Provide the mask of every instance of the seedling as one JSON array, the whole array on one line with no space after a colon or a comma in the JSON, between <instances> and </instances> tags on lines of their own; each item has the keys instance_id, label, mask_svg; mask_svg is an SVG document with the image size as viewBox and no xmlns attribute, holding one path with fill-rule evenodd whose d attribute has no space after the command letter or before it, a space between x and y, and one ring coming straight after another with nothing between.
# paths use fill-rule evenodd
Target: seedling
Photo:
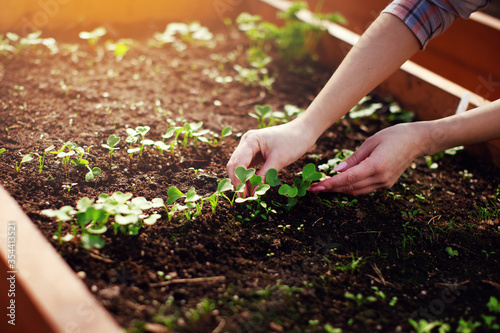
<instances>
[{"instance_id":1,"label":"seedling","mask_svg":"<svg viewBox=\"0 0 500 333\"><path fill-rule=\"evenodd\" d=\"M54 233L54 238L59 240L59 244L62 244L63 241L62 236L62 226L63 222L72 220L74 215L77 212L70 206L64 206L57 210L47 209L40 212L43 215L50 217L55 217L58 223L58 228L55 234Z\"/></svg>"},{"instance_id":2,"label":"seedling","mask_svg":"<svg viewBox=\"0 0 500 333\"><path fill-rule=\"evenodd\" d=\"M125 142L131 143L129 144L135 143L139 140L137 138L138 134L142 139L139 143L140 145L139 149L135 148L131 148L127 150L127 154L128 152L132 158L134 152L139 152L140 157L142 157L144 146L150 145L154 145L155 142L151 140L147 139L145 139L146 134L150 131L150 127L148 126L138 126L135 130L131 128L127 128L126 132L127 130L128 137Z\"/></svg>"},{"instance_id":3,"label":"seedling","mask_svg":"<svg viewBox=\"0 0 500 333\"><path fill-rule=\"evenodd\" d=\"M195 138L197 136L199 141L206 143L213 147L218 147L222 141L222 139L231 135L232 133L232 127L230 126L226 126L228 127L223 128L219 137L221 138L217 139L216 135L211 142L209 139L204 136L202 136L209 132L202 132L194 133Z\"/></svg>"},{"instance_id":4,"label":"seedling","mask_svg":"<svg viewBox=\"0 0 500 333\"><path fill-rule=\"evenodd\" d=\"M45 157L47 152L51 151L56 148L55 147L54 145L49 146L51 147L46 148L42 154L43 155L37 154L36 154L39 158L39 165L40 165L39 169L39 173L42 173L44 167L45 161Z\"/></svg>"},{"instance_id":5,"label":"seedling","mask_svg":"<svg viewBox=\"0 0 500 333\"><path fill-rule=\"evenodd\" d=\"M213 194L202 200L207 200L211 203L212 213L215 214L219 199L221 195L224 195L224 192L230 191L234 189L233 184L232 186L231 181L228 177L224 179L220 180L218 184L217 189Z\"/></svg>"},{"instance_id":6,"label":"seedling","mask_svg":"<svg viewBox=\"0 0 500 333\"><path fill-rule=\"evenodd\" d=\"M64 168L64 171L67 171L67 168L70 162L71 158L75 153L76 144L72 142L66 142L58 151L54 152L51 151L50 153L55 154L59 159L60 157ZM66 153L66 149L67 147L68 151Z\"/></svg>"},{"instance_id":7,"label":"seedling","mask_svg":"<svg viewBox=\"0 0 500 333\"><path fill-rule=\"evenodd\" d=\"M449 324L444 323L440 321L429 322L424 319L420 319L418 322L410 318L408 320L411 326L415 329L417 333L428 333L432 332L437 328L438 328L438 332L441 333L449 332L451 328Z\"/></svg>"},{"instance_id":8,"label":"seedling","mask_svg":"<svg viewBox=\"0 0 500 333\"><path fill-rule=\"evenodd\" d=\"M293 181L293 185L284 184L279 188L278 193L288 198L286 205L277 204L289 211L297 202L297 197L301 197L305 196L307 190L310 186L313 181L317 181L324 177L322 173L316 171L315 165L309 162L303 169L301 178L297 178Z\"/></svg>"},{"instance_id":9,"label":"seedling","mask_svg":"<svg viewBox=\"0 0 500 333\"><path fill-rule=\"evenodd\" d=\"M446 251L450 257L454 257L458 256L458 251L453 249L454 248L448 247L446 247Z\"/></svg>"},{"instance_id":10,"label":"seedling","mask_svg":"<svg viewBox=\"0 0 500 333\"><path fill-rule=\"evenodd\" d=\"M90 182L92 181L102 173L101 169L99 167L95 167L91 168L87 164L87 167L89 171L86 175L85 178L86 182Z\"/></svg>"},{"instance_id":11,"label":"seedling","mask_svg":"<svg viewBox=\"0 0 500 333\"><path fill-rule=\"evenodd\" d=\"M19 165L16 161L15 167L16 173L19 173L22 165L23 164L32 160L34 155L33 153L29 153L29 154L24 155L19 163Z\"/></svg>"},{"instance_id":12,"label":"seedling","mask_svg":"<svg viewBox=\"0 0 500 333\"><path fill-rule=\"evenodd\" d=\"M108 138L106 144L102 144L102 147L108 149L109 151L109 157L111 161L112 156L114 151L119 149L121 148L115 146L120 142L120 137L116 136L115 134L111 134Z\"/></svg>"},{"instance_id":13,"label":"seedling","mask_svg":"<svg viewBox=\"0 0 500 333\"><path fill-rule=\"evenodd\" d=\"M0 151L0 158L2 155L6 150L5 148L1 148Z\"/></svg>"},{"instance_id":14,"label":"seedling","mask_svg":"<svg viewBox=\"0 0 500 333\"><path fill-rule=\"evenodd\" d=\"M111 224L115 233L121 232L127 235L137 235L141 228L145 226L154 224L161 216L155 213L146 215L145 211L153 208L160 207L157 201L151 202L142 197L133 198L131 193L116 192L111 195L103 194L99 195L97 202L86 197L79 200L75 209L70 206L66 206L58 210L45 210L40 213L50 217L56 217L60 223L56 236L60 243L67 237L61 238L61 227L63 221L75 221L77 226L80 228L82 246L86 249L101 248L106 244L102 236L108 229L108 223L112 223ZM110 222L110 217L115 218Z\"/></svg>"},{"instance_id":15,"label":"seedling","mask_svg":"<svg viewBox=\"0 0 500 333\"><path fill-rule=\"evenodd\" d=\"M99 27L89 32L83 31L79 33L79 38L86 40L87 40L89 45L91 49L95 49L95 46L99 39L105 35L106 35L107 31L105 27Z\"/></svg>"},{"instance_id":16,"label":"seedling","mask_svg":"<svg viewBox=\"0 0 500 333\"><path fill-rule=\"evenodd\" d=\"M272 111L272 107L267 104L265 105L256 105L254 108L254 113L249 113L249 116L258 120L258 128L264 128L272 126L280 122L280 120L277 116L282 118L282 113L279 113Z\"/></svg>"},{"instance_id":17,"label":"seedling","mask_svg":"<svg viewBox=\"0 0 500 333\"><path fill-rule=\"evenodd\" d=\"M167 205L171 205L176 201L181 198L185 198L185 202L187 209L182 207L183 209L181 210L185 210L186 219L190 220L200 215L203 207L203 201L201 196L197 195L194 187L189 190L185 194L178 189L172 185L167 192L168 196ZM196 209L195 213L191 215L191 209ZM177 208L182 208L179 205Z\"/></svg>"},{"instance_id":18,"label":"seedling","mask_svg":"<svg viewBox=\"0 0 500 333\"><path fill-rule=\"evenodd\" d=\"M343 150L338 151L334 157L333 159L329 159L326 163L318 166L318 169L328 175L336 174L337 172L334 171L334 168L354 153L352 150L345 149L341 149Z\"/></svg>"}]
</instances>

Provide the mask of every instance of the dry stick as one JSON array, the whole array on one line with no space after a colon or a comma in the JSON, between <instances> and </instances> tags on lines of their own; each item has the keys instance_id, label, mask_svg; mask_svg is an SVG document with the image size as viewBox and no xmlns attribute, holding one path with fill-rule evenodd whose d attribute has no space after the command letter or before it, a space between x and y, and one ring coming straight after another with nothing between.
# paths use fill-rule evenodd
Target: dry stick
<instances>
[{"instance_id":1,"label":"dry stick","mask_svg":"<svg viewBox=\"0 0 500 333\"><path fill-rule=\"evenodd\" d=\"M151 287L157 287L166 286L171 284L192 283L213 282L219 282L227 280L225 276L214 276L212 277L207 277L191 278L177 279L173 279L157 283L152 283L148 285Z\"/></svg>"},{"instance_id":2,"label":"dry stick","mask_svg":"<svg viewBox=\"0 0 500 333\"><path fill-rule=\"evenodd\" d=\"M102 261L106 263L112 263L115 262L111 259L110 259L103 257L91 252L89 252L90 257L91 257L98 260Z\"/></svg>"}]
</instances>

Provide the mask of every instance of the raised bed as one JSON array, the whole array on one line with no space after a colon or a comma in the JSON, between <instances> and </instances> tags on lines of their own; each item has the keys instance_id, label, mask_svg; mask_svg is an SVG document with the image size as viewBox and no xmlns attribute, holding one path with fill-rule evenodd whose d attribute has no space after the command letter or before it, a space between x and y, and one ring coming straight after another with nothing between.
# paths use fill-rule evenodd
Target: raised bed
<instances>
[{"instance_id":1,"label":"raised bed","mask_svg":"<svg viewBox=\"0 0 500 333\"><path fill-rule=\"evenodd\" d=\"M7 265L8 251L4 251L7 240L6 232L9 225L16 225L16 231L16 329L23 331L55 331L110 332L119 331L119 327L109 314L89 292L87 288L65 263L53 248L40 233L5 190L0 190L0 211L5 212L0 219L1 223L0 239L2 259L0 269L4 272L12 271ZM418 116L425 120L450 114L456 106L465 93L471 93L471 105L480 105L487 102L485 98L415 64L410 62L380 87L377 93L384 94L390 93L405 107L416 111ZM332 25L329 30L333 36L326 38L320 46L322 50L322 60L327 66L334 67L358 36L354 33L340 26ZM261 14L270 19L274 18L276 13L275 8L286 6L286 2L268 1L234 5L228 13L234 15L237 11L246 10ZM11 287L5 275L1 281L2 290L7 290ZM3 331L11 332L12 327L2 320L0 327ZM294 247L293 243L284 232L283 241L288 241L287 246ZM490 281L485 278L484 287L494 285L495 281ZM0 298L6 302L11 300L4 293ZM496 267L498 259L492 258L492 267ZM244 267L250 264L243 260L238 264ZM376 281L384 281L384 277L380 274ZM206 8L205 12L218 13L214 10ZM363 220L365 213L361 212L358 219ZM279 324L270 328L279 331ZM359 234L364 232L355 230L353 234ZM432 113L424 113L424 107ZM494 150L493 146L487 146L490 151ZM214 279L215 284L222 281ZM455 248L462 245L452 244ZM333 61L326 64L326 59ZM467 248L460 253L467 253ZM488 277L496 275L490 273Z\"/></svg>"}]
</instances>

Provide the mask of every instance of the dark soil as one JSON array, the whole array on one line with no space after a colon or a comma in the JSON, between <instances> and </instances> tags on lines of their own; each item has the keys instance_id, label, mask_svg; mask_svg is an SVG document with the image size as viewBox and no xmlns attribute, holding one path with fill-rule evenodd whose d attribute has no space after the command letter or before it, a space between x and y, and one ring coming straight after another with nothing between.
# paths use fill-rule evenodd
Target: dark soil
<instances>
[{"instance_id":1,"label":"dark soil","mask_svg":"<svg viewBox=\"0 0 500 333\"><path fill-rule=\"evenodd\" d=\"M41 210L75 204L81 197L97 198L98 194L120 191L147 198L167 198L168 187L176 186L184 192L193 187L204 196L214 192L218 180L226 177L225 165L238 142L238 135L258 125L248 114L256 104L268 104L280 111L286 103L306 108L332 74L314 66L312 73L293 73L276 61L270 71L277 77L271 93L260 87L247 87L237 81L221 85L203 73L219 66L225 75L235 75L234 63L246 64L244 48L247 40L240 36L226 36L212 49L195 42L180 52L171 47L158 48L148 47L146 41L138 41L120 62L100 43L96 52L80 41L78 52L70 52L60 44L60 53L52 55L43 47L24 50L13 56L0 56L0 148L8 149L0 158L0 178L4 186L94 294L125 329L160 331L164 324L175 332L321 332L340 327L344 332L410 331L409 318L445 321L455 329L461 319L481 322L480 330L487 330L481 315L491 315L486 305L492 295L500 299L500 243L498 186L500 182L498 169L463 152L438 159L438 169L430 169L424 158L415 161L393 188L358 197L333 194L306 194L290 212L280 208L266 220L259 216L252 218L246 205L231 206L223 199L215 215L206 204L202 215L191 221L178 214L169 224L165 211L155 225L143 229L138 236L115 235L108 229L105 248L88 252L77 241L60 244L52 237L57 228L57 222L40 214ZM234 134L216 148L203 144L163 155L149 146L141 159L136 153L132 159L126 153L126 127L151 126L147 137L158 141L169 127L167 119L182 119L205 122L203 126L216 132L231 124ZM336 149L355 149L364 139L390 124L385 106L374 116L360 120L342 119L321 137L313 151L279 173L281 181L290 183L306 163L322 164L335 156ZM53 154L47 157L45 170L39 175L37 157L16 172L15 165L26 153L39 153L52 144L59 148L68 140L83 146L93 146L86 158L104 172L95 182L85 183L86 167L70 165L66 172ZM101 147L111 133L121 137L120 148L113 156L114 167L109 171L107 150ZM263 199L272 207L272 201L284 202L274 187ZM236 50L237 58L223 65L209 55L225 56ZM181 283L157 286L161 280L160 271ZM361 297L357 302L345 296L347 292ZM483 207L491 216L477 216ZM446 248L459 251L451 257ZM197 175L189 167L203 169ZM206 278L202 282L187 278Z\"/></svg>"}]
</instances>

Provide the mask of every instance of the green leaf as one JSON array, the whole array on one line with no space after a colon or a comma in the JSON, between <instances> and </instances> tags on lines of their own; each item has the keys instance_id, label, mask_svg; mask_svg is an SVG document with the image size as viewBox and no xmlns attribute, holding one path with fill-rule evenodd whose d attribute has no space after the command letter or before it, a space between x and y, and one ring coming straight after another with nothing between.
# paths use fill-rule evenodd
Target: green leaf
<instances>
[{"instance_id":1,"label":"green leaf","mask_svg":"<svg viewBox=\"0 0 500 333\"><path fill-rule=\"evenodd\" d=\"M229 178L225 178L220 181L218 185L217 192L223 192L233 190L234 188Z\"/></svg>"},{"instance_id":2,"label":"green leaf","mask_svg":"<svg viewBox=\"0 0 500 333\"><path fill-rule=\"evenodd\" d=\"M228 126L224 128L223 129L221 132L221 138L223 138L231 135L232 133L232 127L230 126Z\"/></svg>"},{"instance_id":3,"label":"green leaf","mask_svg":"<svg viewBox=\"0 0 500 333\"><path fill-rule=\"evenodd\" d=\"M238 166L235 171L235 174L238 179L243 183L244 183L250 179L255 173L255 169L252 168L248 169L247 169L242 166Z\"/></svg>"},{"instance_id":4,"label":"green leaf","mask_svg":"<svg viewBox=\"0 0 500 333\"><path fill-rule=\"evenodd\" d=\"M316 172L316 168L314 164L312 163L308 163L303 169L302 173L302 177L303 181L316 181L321 179L322 178L322 174L320 172Z\"/></svg>"},{"instance_id":5,"label":"green leaf","mask_svg":"<svg viewBox=\"0 0 500 333\"><path fill-rule=\"evenodd\" d=\"M105 225L97 226L95 225L90 228L86 229L90 234L96 234L94 235L103 234L107 231L107 227Z\"/></svg>"},{"instance_id":6,"label":"green leaf","mask_svg":"<svg viewBox=\"0 0 500 333\"><path fill-rule=\"evenodd\" d=\"M136 127L135 131L143 137L150 131L150 127L148 126L139 126L137 127Z\"/></svg>"},{"instance_id":7,"label":"green leaf","mask_svg":"<svg viewBox=\"0 0 500 333\"><path fill-rule=\"evenodd\" d=\"M260 196L264 195L270 188L270 185L266 184L263 184L259 186L258 187L255 191L254 194Z\"/></svg>"},{"instance_id":8,"label":"green leaf","mask_svg":"<svg viewBox=\"0 0 500 333\"><path fill-rule=\"evenodd\" d=\"M99 249L103 248L105 244L104 238L103 240L100 235L94 235L86 232L82 235L81 240L82 244L85 249L89 250L94 248Z\"/></svg>"},{"instance_id":9,"label":"green leaf","mask_svg":"<svg viewBox=\"0 0 500 333\"><path fill-rule=\"evenodd\" d=\"M153 207L153 204L143 197L137 197L133 199L132 198L131 202L133 206L143 210L149 209Z\"/></svg>"},{"instance_id":10,"label":"green leaf","mask_svg":"<svg viewBox=\"0 0 500 333\"><path fill-rule=\"evenodd\" d=\"M310 186L310 183L308 182L302 182L298 187L298 191L297 196L302 197L306 195L307 191L307 190Z\"/></svg>"},{"instance_id":11,"label":"green leaf","mask_svg":"<svg viewBox=\"0 0 500 333\"><path fill-rule=\"evenodd\" d=\"M121 204L125 203L134 195L131 193L123 193L120 191L116 191L118 192L113 193L111 197L111 199Z\"/></svg>"},{"instance_id":12,"label":"green leaf","mask_svg":"<svg viewBox=\"0 0 500 333\"><path fill-rule=\"evenodd\" d=\"M254 108L255 111L257 115L262 116L260 117L265 118L271 116L272 109L270 105L266 104L267 105L256 105Z\"/></svg>"},{"instance_id":13,"label":"green leaf","mask_svg":"<svg viewBox=\"0 0 500 333\"><path fill-rule=\"evenodd\" d=\"M255 196L251 196L243 198L239 197L235 199L235 202L238 203L242 203L248 201L254 201L258 199L258 196L254 195Z\"/></svg>"},{"instance_id":14,"label":"green leaf","mask_svg":"<svg viewBox=\"0 0 500 333\"><path fill-rule=\"evenodd\" d=\"M161 216L160 214L153 214L143 220L144 224L148 225L152 225L155 224L158 219L162 217Z\"/></svg>"},{"instance_id":15,"label":"green leaf","mask_svg":"<svg viewBox=\"0 0 500 333\"><path fill-rule=\"evenodd\" d=\"M164 207L165 205L164 200L161 198L154 198L153 200L152 198L151 204L152 202L152 207L155 208Z\"/></svg>"},{"instance_id":16,"label":"green leaf","mask_svg":"<svg viewBox=\"0 0 500 333\"><path fill-rule=\"evenodd\" d=\"M139 218L138 216L133 214L128 215L124 215L118 214L115 217L115 222L120 225L125 225L134 224L138 222Z\"/></svg>"},{"instance_id":17,"label":"green leaf","mask_svg":"<svg viewBox=\"0 0 500 333\"><path fill-rule=\"evenodd\" d=\"M186 199L185 201L186 203L191 202L195 202L202 198L201 196L196 194L196 191L194 187L192 187L186 194Z\"/></svg>"},{"instance_id":18,"label":"green leaf","mask_svg":"<svg viewBox=\"0 0 500 333\"><path fill-rule=\"evenodd\" d=\"M119 137L114 134L112 134L108 137L107 142L108 146L110 146L112 148L117 144L120 142L120 137Z\"/></svg>"},{"instance_id":19,"label":"green leaf","mask_svg":"<svg viewBox=\"0 0 500 333\"><path fill-rule=\"evenodd\" d=\"M283 195L291 198L295 197L298 193L298 189L296 187L292 187L287 184L283 184L279 189L278 192L281 195Z\"/></svg>"},{"instance_id":20,"label":"green leaf","mask_svg":"<svg viewBox=\"0 0 500 333\"><path fill-rule=\"evenodd\" d=\"M277 179L278 175L278 171L276 169L272 168L273 169L269 169L266 173L265 179L265 183L271 185L269 186L274 187L279 185L282 183Z\"/></svg>"},{"instance_id":21,"label":"green leaf","mask_svg":"<svg viewBox=\"0 0 500 333\"><path fill-rule=\"evenodd\" d=\"M254 174L249 180L250 184L253 186L254 186L258 185L262 183L262 177Z\"/></svg>"},{"instance_id":22,"label":"green leaf","mask_svg":"<svg viewBox=\"0 0 500 333\"><path fill-rule=\"evenodd\" d=\"M31 154L27 154L22 157L21 163L25 163L31 161L33 158L33 153L29 153Z\"/></svg>"},{"instance_id":23,"label":"green leaf","mask_svg":"<svg viewBox=\"0 0 500 333\"><path fill-rule=\"evenodd\" d=\"M7 150L5 148L1 148L0 151L0 156Z\"/></svg>"},{"instance_id":24,"label":"green leaf","mask_svg":"<svg viewBox=\"0 0 500 333\"><path fill-rule=\"evenodd\" d=\"M180 198L186 196L181 191L176 188L176 187L173 186L169 188L167 192L168 196L167 205L171 205L172 204Z\"/></svg>"},{"instance_id":25,"label":"green leaf","mask_svg":"<svg viewBox=\"0 0 500 333\"><path fill-rule=\"evenodd\" d=\"M82 197L78 202L76 206L76 207L79 212L84 212L90 207L91 207L94 201L94 199L90 199L87 197Z\"/></svg>"}]
</instances>

